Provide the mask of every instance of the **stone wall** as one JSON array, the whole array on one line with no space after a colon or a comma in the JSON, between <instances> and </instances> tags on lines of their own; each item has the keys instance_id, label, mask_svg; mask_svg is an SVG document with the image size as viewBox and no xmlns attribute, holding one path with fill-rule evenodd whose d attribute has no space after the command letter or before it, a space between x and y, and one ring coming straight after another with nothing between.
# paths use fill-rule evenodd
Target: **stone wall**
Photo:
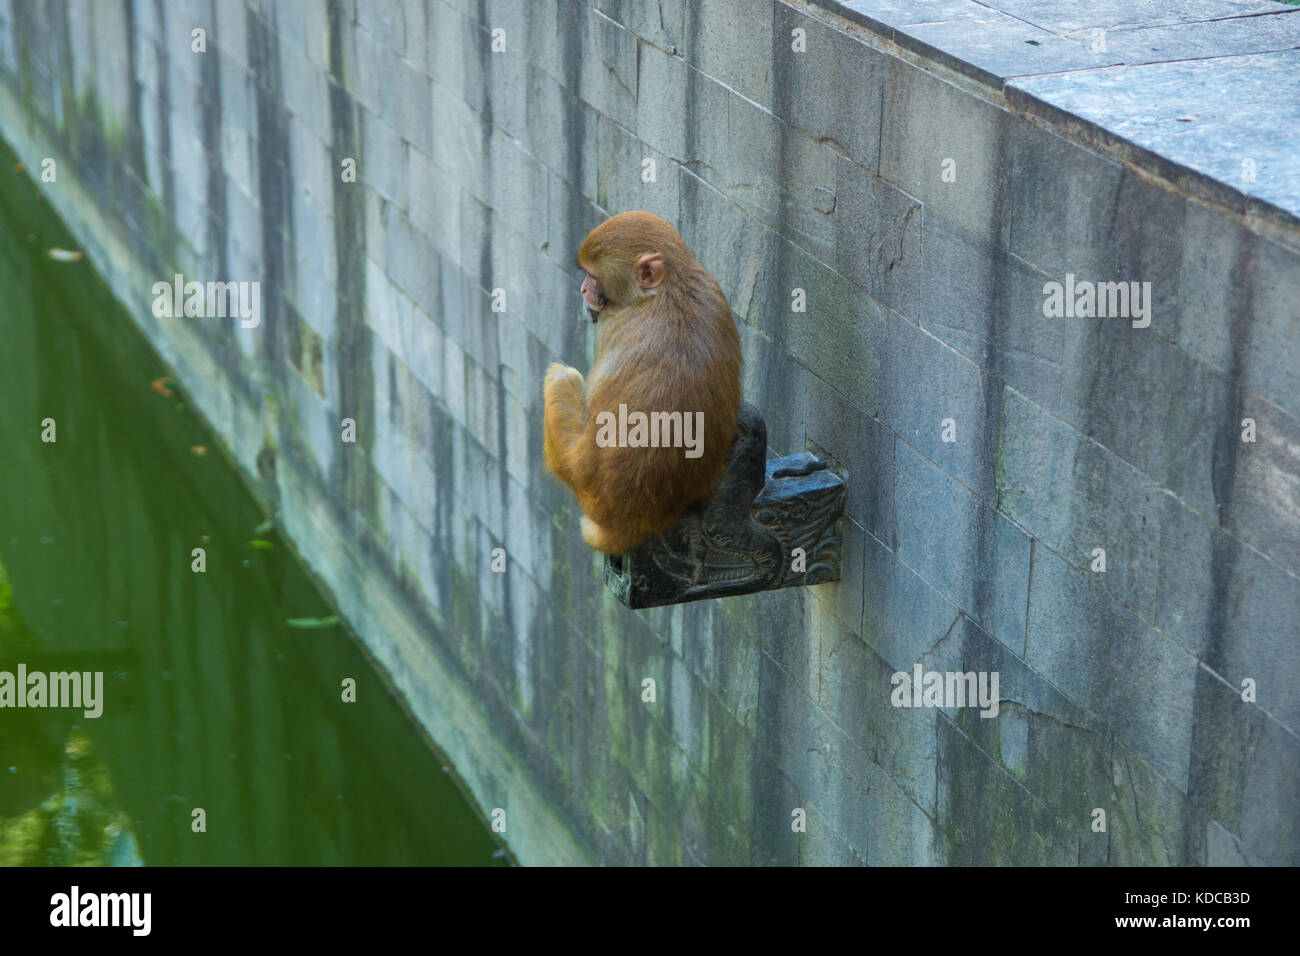
<instances>
[{"instance_id":1,"label":"stone wall","mask_svg":"<svg viewBox=\"0 0 1300 956\"><path fill-rule=\"evenodd\" d=\"M345 615L463 778L481 810L506 809L506 840L523 863L1199 864L1300 862L1300 648L1300 234L1292 211L1169 164L1077 107L1047 109L1050 93L950 50L941 30L895 31L848 5L760 0L417 0L403 3L308 0L0 0L0 128L34 175L51 156L58 176L42 188ZM843 582L639 613L615 603L579 533L576 503L541 468L541 380L552 360L587 367L595 337L581 313L574 250L605 215L639 207L669 217L727 294L743 337L745 396L766 415L772 454L817 451L849 480ZM152 285L179 272L188 279L261 282L261 322L154 316ZM922 669L998 672L1000 710L891 706L892 674ZM1151 322L1044 315L1045 283L1151 281ZM357 442L340 441L342 419L355 420ZM1242 442L1242 418L1254 419L1257 441Z\"/></svg>"}]
</instances>

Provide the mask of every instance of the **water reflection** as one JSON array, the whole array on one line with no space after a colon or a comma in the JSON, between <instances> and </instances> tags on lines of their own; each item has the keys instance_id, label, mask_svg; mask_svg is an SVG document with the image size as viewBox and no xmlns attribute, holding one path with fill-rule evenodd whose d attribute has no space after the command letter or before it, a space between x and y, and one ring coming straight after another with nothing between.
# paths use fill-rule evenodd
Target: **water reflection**
<instances>
[{"instance_id":1,"label":"water reflection","mask_svg":"<svg viewBox=\"0 0 1300 956\"><path fill-rule=\"evenodd\" d=\"M83 261L49 258L49 248L77 249L5 150L0 151L0 494L0 671L103 671L104 713L94 720L75 709L0 709L0 864L96 862L163 864L502 864L497 845L436 756L284 547L173 383L153 384L167 373ZM195 547L206 549L206 573L190 570ZM343 702L343 679L356 680L356 703ZM42 421L54 420L56 442L41 442ZM194 810L203 809L207 832L193 832Z\"/></svg>"}]
</instances>

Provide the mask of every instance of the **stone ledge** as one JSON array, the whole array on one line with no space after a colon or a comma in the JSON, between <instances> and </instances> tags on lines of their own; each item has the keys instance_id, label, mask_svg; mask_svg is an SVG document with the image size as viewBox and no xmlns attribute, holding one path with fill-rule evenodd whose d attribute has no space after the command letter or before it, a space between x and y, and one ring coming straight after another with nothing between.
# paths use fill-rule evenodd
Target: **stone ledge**
<instances>
[{"instance_id":1,"label":"stone ledge","mask_svg":"<svg viewBox=\"0 0 1300 956\"><path fill-rule=\"evenodd\" d=\"M891 41L1004 93L1009 103L1160 176L1182 189L1235 211L1292 228L1300 227L1300 7L1260 0L1191 0L1175 4L1150 0L1112 0L1075 6L1040 0L811 0Z\"/></svg>"}]
</instances>

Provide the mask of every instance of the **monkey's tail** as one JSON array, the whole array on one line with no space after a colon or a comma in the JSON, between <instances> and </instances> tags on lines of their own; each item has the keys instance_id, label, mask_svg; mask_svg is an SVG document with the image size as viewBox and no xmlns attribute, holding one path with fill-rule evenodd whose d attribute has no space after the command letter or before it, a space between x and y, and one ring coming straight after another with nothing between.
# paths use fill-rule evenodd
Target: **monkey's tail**
<instances>
[{"instance_id":1,"label":"monkey's tail","mask_svg":"<svg viewBox=\"0 0 1300 956\"><path fill-rule=\"evenodd\" d=\"M585 542L594 549L609 554L623 554L642 542L648 536L645 532L615 529L597 524L584 514L581 521L582 534Z\"/></svg>"}]
</instances>

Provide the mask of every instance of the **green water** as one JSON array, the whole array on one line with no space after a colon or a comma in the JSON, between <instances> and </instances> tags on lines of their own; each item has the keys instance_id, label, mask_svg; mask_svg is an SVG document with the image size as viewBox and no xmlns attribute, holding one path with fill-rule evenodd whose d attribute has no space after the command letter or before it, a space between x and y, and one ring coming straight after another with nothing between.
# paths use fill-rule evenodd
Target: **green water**
<instances>
[{"instance_id":1,"label":"green water","mask_svg":"<svg viewBox=\"0 0 1300 956\"><path fill-rule=\"evenodd\" d=\"M504 864L503 854L426 739L405 714L354 640L337 624L303 629L285 621L328 618L332 613L222 456L179 390L166 397L150 385L167 372L86 262L53 262L49 248L78 248L0 144L0 672L103 671L103 715L87 719L82 710L0 708L0 865L92 863L197 864ZM206 573L191 571L191 549L206 548ZM356 681L356 703L342 701L344 678ZM54 419L56 442L42 442L42 420ZM206 812L206 833L192 830L196 807Z\"/></svg>"}]
</instances>

